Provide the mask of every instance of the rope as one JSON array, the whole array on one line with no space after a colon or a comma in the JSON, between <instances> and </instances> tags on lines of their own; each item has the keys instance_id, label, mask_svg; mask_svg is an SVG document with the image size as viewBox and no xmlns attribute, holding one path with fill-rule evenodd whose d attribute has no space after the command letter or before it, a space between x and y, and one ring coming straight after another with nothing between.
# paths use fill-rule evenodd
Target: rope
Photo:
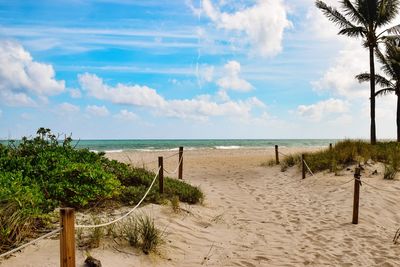
<instances>
[{"instance_id":1,"label":"rope","mask_svg":"<svg viewBox=\"0 0 400 267\"><path fill-rule=\"evenodd\" d=\"M306 166L308 170L311 174L313 176L314 176L313 172L311 170L305 160L303 160L303 161Z\"/></svg>"},{"instance_id":2,"label":"rope","mask_svg":"<svg viewBox=\"0 0 400 267\"><path fill-rule=\"evenodd\" d=\"M331 185L334 186L341 186L346 184L349 183L355 179L356 178L351 178L351 179L343 183L336 185Z\"/></svg>"},{"instance_id":3,"label":"rope","mask_svg":"<svg viewBox=\"0 0 400 267\"><path fill-rule=\"evenodd\" d=\"M277 152L282 155L288 157L286 156L290 156L288 155L283 153L279 151Z\"/></svg>"},{"instance_id":4,"label":"rope","mask_svg":"<svg viewBox=\"0 0 400 267\"><path fill-rule=\"evenodd\" d=\"M156 160L153 160L145 162L138 162L133 165L139 166L142 165L144 166L147 165L151 163L158 162L158 159L154 159ZM168 159L179 154L179 152L175 153L166 157L164 157L164 159Z\"/></svg>"},{"instance_id":5,"label":"rope","mask_svg":"<svg viewBox=\"0 0 400 267\"><path fill-rule=\"evenodd\" d=\"M175 170L172 172L167 171L165 168L163 169L166 173L171 174L175 174L180 166L181 163L183 159L183 157L181 157Z\"/></svg>"},{"instance_id":6,"label":"rope","mask_svg":"<svg viewBox=\"0 0 400 267\"><path fill-rule=\"evenodd\" d=\"M399 190L393 191L395 190L390 190L379 188L364 181L365 180L357 179L357 178L355 179L377 190L388 192L393 193L399 193Z\"/></svg>"},{"instance_id":7,"label":"rope","mask_svg":"<svg viewBox=\"0 0 400 267\"><path fill-rule=\"evenodd\" d=\"M175 153L169 156L163 158L166 159L170 158L179 154L179 152Z\"/></svg>"},{"instance_id":8,"label":"rope","mask_svg":"<svg viewBox=\"0 0 400 267\"><path fill-rule=\"evenodd\" d=\"M159 167L157 172L153 180L148 189L140 201L137 203L135 207L134 207L129 211L120 217L109 222L100 224L92 225L75 225L76 228L95 228L104 227L115 223L123 219L128 216L135 210L139 207L139 206L144 200L150 191L155 182L161 168Z\"/></svg>"},{"instance_id":9,"label":"rope","mask_svg":"<svg viewBox=\"0 0 400 267\"><path fill-rule=\"evenodd\" d=\"M31 241L16 248L4 253L0 255L0 258L5 257L14 253L26 247L39 241L48 237L52 236L61 231L62 228L58 228L38 238Z\"/></svg>"}]
</instances>

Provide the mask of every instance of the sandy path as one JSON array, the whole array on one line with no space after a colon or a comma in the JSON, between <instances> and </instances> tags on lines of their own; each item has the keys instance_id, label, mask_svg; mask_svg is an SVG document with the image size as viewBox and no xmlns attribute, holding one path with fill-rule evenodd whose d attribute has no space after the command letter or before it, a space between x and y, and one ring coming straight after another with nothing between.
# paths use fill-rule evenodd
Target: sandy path
<instances>
[{"instance_id":1,"label":"sandy path","mask_svg":"<svg viewBox=\"0 0 400 267\"><path fill-rule=\"evenodd\" d=\"M360 212L360 224L351 225L353 193L353 182L343 185L339 185L352 178L352 172L346 172L340 177L322 173L301 181L299 171L294 167L283 174L278 167L259 167L260 163L272 155L273 150L234 150L224 151L185 151L184 172L185 180L200 186L207 196L203 206L197 205L192 206L181 204L182 209L189 210L174 215L169 206L148 205L141 210L151 214L162 229L166 229L166 242L159 255L146 256L125 248L121 249L129 253L121 253L108 246L92 251L91 254L101 260L104 266L307 266L400 266L400 245L393 245L392 239L396 230L400 225L400 209L399 194L379 191L365 185L361 189ZM58 266L58 240L47 240L4 262L1 266ZM370 184L400 193L400 181L383 181L380 175L376 176L370 175L373 169L367 169L362 178ZM159 153L132 153L128 156L133 163L139 160L147 161L155 158ZM172 158L166 161L166 167L172 170L175 166L177 159ZM109 157L127 161L126 154L110 154ZM83 261L84 252L77 252L78 263Z\"/></svg>"}]
</instances>

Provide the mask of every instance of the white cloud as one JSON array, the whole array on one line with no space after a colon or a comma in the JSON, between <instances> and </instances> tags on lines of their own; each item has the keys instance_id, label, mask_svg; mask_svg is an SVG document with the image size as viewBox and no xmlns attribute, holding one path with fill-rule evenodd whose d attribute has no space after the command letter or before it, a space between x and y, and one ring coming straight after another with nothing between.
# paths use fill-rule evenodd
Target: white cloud
<instances>
[{"instance_id":1,"label":"white cloud","mask_svg":"<svg viewBox=\"0 0 400 267\"><path fill-rule=\"evenodd\" d=\"M339 99L334 99L332 98L327 100L321 101L315 104L307 105L302 105L298 106L297 110L298 114L304 117L313 121L320 121L324 118L326 118L333 114L342 114L348 111L349 107L348 108L348 103L344 101Z\"/></svg>"},{"instance_id":2,"label":"white cloud","mask_svg":"<svg viewBox=\"0 0 400 267\"><path fill-rule=\"evenodd\" d=\"M78 89L69 89L69 93L72 98L81 98L82 96L82 94L80 90Z\"/></svg>"},{"instance_id":3,"label":"white cloud","mask_svg":"<svg viewBox=\"0 0 400 267\"><path fill-rule=\"evenodd\" d=\"M223 116L246 117L250 117L253 108L261 108L265 107L264 103L255 97L244 100L233 101L229 100L221 101L212 100L212 96L208 95L204 95L198 96L192 99L177 99L167 100L158 94L155 90L148 87L139 85L129 86L122 84L118 84L114 87L104 84L102 79L95 75L87 73L79 76L79 80L82 87L91 95L99 99L107 100L117 104L128 104L139 107L150 108L151 111L160 116L174 117L187 119L206 120L211 116Z\"/></svg>"},{"instance_id":4,"label":"white cloud","mask_svg":"<svg viewBox=\"0 0 400 267\"><path fill-rule=\"evenodd\" d=\"M114 116L118 119L129 121L134 121L138 119L139 118L138 115L125 109L121 110L120 111L120 112Z\"/></svg>"},{"instance_id":5,"label":"white cloud","mask_svg":"<svg viewBox=\"0 0 400 267\"><path fill-rule=\"evenodd\" d=\"M347 46L339 52L334 64L323 75L320 80L312 82L313 88L317 91L327 91L337 95L349 98L368 98L369 94L369 84L368 82L360 84L355 78L356 75L365 72L369 72L369 62L367 50L363 48L359 42L350 42ZM379 73L379 65L376 64L377 73Z\"/></svg>"},{"instance_id":6,"label":"white cloud","mask_svg":"<svg viewBox=\"0 0 400 267\"><path fill-rule=\"evenodd\" d=\"M204 65L203 67L202 65L199 71L199 76L201 80L207 82L211 82L213 80L214 76L214 66L212 66Z\"/></svg>"},{"instance_id":7,"label":"white cloud","mask_svg":"<svg viewBox=\"0 0 400 267\"><path fill-rule=\"evenodd\" d=\"M58 105L56 111L61 114L63 114L76 113L80 111L80 110L79 106L74 105L70 103L65 102L63 103Z\"/></svg>"},{"instance_id":8,"label":"white cloud","mask_svg":"<svg viewBox=\"0 0 400 267\"><path fill-rule=\"evenodd\" d=\"M165 105L165 101L155 90L145 86L136 85L130 86L118 83L115 87L107 86L109 85L104 84L102 79L95 75L86 73L78 76L79 82L83 89L87 91L90 95L99 99L105 100L109 100L114 103L119 104L129 104L137 106L152 107L156 107Z\"/></svg>"},{"instance_id":9,"label":"white cloud","mask_svg":"<svg viewBox=\"0 0 400 267\"><path fill-rule=\"evenodd\" d=\"M8 41L0 41L0 95L3 101L9 105L16 105L31 106L35 105L34 97L42 97L58 94L65 90L65 82L56 80L55 77L55 71L51 65L37 62L35 62L31 56L19 43Z\"/></svg>"},{"instance_id":10,"label":"white cloud","mask_svg":"<svg viewBox=\"0 0 400 267\"><path fill-rule=\"evenodd\" d=\"M349 40L349 38L345 36L339 36L338 33L341 30L325 16L322 11L315 6L315 1L312 1L307 13L306 18L307 24L307 28L311 30L314 38L316 37L322 40L337 41L339 40L344 41ZM341 12L338 4L339 4L337 0L324 0L324 2L330 6L337 8Z\"/></svg>"},{"instance_id":11,"label":"white cloud","mask_svg":"<svg viewBox=\"0 0 400 267\"><path fill-rule=\"evenodd\" d=\"M230 31L235 31L242 34L248 38L248 42L263 56L274 56L282 50L282 46L283 34L285 29L291 27L291 23L287 18L287 10L282 0L258 0L254 6L248 7L232 13L223 12L209 0L202 0L202 11L215 23L218 28ZM243 40L243 38L238 38L239 40Z\"/></svg>"},{"instance_id":12,"label":"white cloud","mask_svg":"<svg viewBox=\"0 0 400 267\"><path fill-rule=\"evenodd\" d=\"M25 93L17 92L12 92L8 90L7 89L3 90L0 89L0 94L2 101L4 101L7 105L12 106L27 106L31 107L36 106L36 102L29 96Z\"/></svg>"},{"instance_id":13,"label":"white cloud","mask_svg":"<svg viewBox=\"0 0 400 267\"><path fill-rule=\"evenodd\" d=\"M245 92L249 91L252 89L252 85L248 82L246 80L242 79L239 77L241 69L241 66L239 62L235 61L229 61L224 67L224 76L217 81L218 86L223 89L226 90L232 90L236 91Z\"/></svg>"},{"instance_id":14,"label":"white cloud","mask_svg":"<svg viewBox=\"0 0 400 267\"><path fill-rule=\"evenodd\" d=\"M99 116L104 117L109 115L109 111L108 110L104 105L102 106L93 105L89 105L86 107L86 111L90 114L95 116Z\"/></svg>"}]
</instances>

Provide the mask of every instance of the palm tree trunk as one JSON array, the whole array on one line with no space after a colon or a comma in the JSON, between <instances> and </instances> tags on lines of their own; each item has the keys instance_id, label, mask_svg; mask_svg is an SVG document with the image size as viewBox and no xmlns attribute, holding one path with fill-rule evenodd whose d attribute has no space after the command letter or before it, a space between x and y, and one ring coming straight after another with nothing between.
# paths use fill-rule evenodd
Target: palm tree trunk
<instances>
[{"instance_id":1,"label":"palm tree trunk","mask_svg":"<svg viewBox=\"0 0 400 267\"><path fill-rule=\"evenodd\" d=\"M397 129L397 142L400 142L400 95L396 93L397 99L397 113L396 117Z\"/></svg>"},{"instance_id":2,"label":"palm tree trunk","mask_svg":"<svg viewBox=\"0 0 400 267\"><path fill-rule=\"evenodd\" d=\"M370 140L372 145L376 144L376 134L375 113L375 78L374 57L374 48L371 44L369 47L370 67L370 73L371 77L370 82L370 113L371 121L370 136L371 140Z\"/></svg>"}]
</instances>

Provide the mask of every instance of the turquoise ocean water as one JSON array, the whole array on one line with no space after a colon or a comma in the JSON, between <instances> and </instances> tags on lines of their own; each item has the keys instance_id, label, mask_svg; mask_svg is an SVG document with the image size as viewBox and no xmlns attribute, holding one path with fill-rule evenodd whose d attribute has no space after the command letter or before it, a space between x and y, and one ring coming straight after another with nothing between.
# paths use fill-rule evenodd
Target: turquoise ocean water
<instances>
[{"instance_id":1,"label":"turquoise ocean water","mask_svg":"<svg viewBox=\"0 0 400 267\"><path fill-rule=\"evenodd\" d=\"M233 139L229 140L215 139L203 139L201 140L85 140L73 141L73 145L79 148L87 148L93 151L116 152L120 152L130 150L148 151L167 150L177 150L179 146L183 146L185 150L204 149L259 149L271 147L278 145L281 147L320 147L327 146L332 143L339 141L335 139L247 139ZM0 141L0 143L7 145L8 141Z\"/></svg>"},{"instance_id":2,"label":"turquoise ocean water","mask_svg":"<svg viewBox=\"0 0 400 267\"><path fill-rule=\"evenodd\" d=\"M331 143L334 143L338 140L330 139L306 139L302 140L298 139L275 139L256 140L252 139L246 140L242 139L226 140L216 139L218 140L81 140L78 142L74 142L77 148L87 148L95 151L116 152L130 150L152 151L153 150L174 150L181 146L185 147L185 150L204 149L242 149L246 148L259 149L270 147L277 145L281 147L316 147L327 146Z\"/></svg>"}]
</instances>

